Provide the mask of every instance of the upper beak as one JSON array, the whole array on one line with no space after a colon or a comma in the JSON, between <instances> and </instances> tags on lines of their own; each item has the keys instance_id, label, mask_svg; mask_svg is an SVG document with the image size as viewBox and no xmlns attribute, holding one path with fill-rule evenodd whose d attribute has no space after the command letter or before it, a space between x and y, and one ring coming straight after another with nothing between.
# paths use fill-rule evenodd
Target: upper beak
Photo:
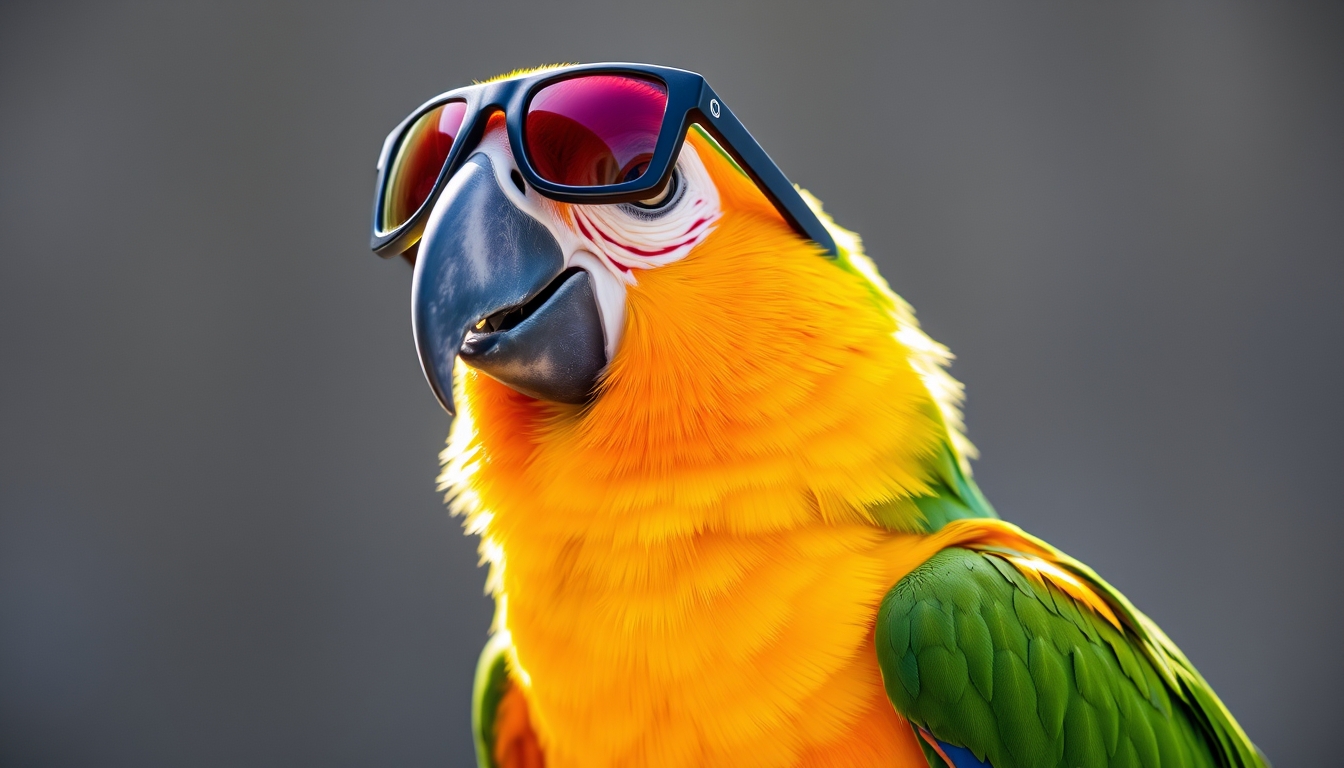
<instances>
[{"instance_id":1,"label":"upper beak","mask_svg":"<svg viewBox=\"0 0 1344 768\"><path fill-rule=\"evenodd\" d=\"M586 402L607 362L602 324L589 276L580 270L565 270L565 256L558 242L544 225L515 206L501 188L490 157L477 152L457 171L436 203L419 246L412 289L412 316L416 343L423 370L440 403L451 414L455 413L452 392L453 368L456 357L530 397L568 403Z\"/></svg>"}]
</instances>

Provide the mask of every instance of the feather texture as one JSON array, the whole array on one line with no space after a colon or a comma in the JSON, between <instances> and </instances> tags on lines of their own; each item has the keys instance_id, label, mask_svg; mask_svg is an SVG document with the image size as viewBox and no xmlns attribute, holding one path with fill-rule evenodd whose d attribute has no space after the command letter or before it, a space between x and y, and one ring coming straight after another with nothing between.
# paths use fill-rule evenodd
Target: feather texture
<instances>
[{"instance_id":1,"label":"feather texture","mask_svg":"<svg viewBox=\"0 0 1344 768\"><path fill-rule=\"evenodd\" d=\"M991 757L993 765L1264 765L1229 713L1166 636L1088 568L1000 521L970 478L972 447L961 432L961 386L945 372L950 354L920 330L912 312L876 272L856 237L824 217L841 251L832 261L795 235L761 193L704 134L688 137L719 195L722 213L707 238L677 262L630 272L622 339L591 404L572 406L533 400L459 364L456 383L463 404L444 453L441 485L469 532L478 533L497 607L493 638L478 672L476 726L480 763L501 768L580 767L726 765L768 768L969 765ZM982 590L946 588L950 573ZM932 735L922 740L898 708Z\"/></svg>"},{"instance_id":2,"label":"feather texture","mask_svg":"<svg viewBox=\"0 0 1344 768\"><path fill-rule=\"evenodd\" d=\"M916 563L899 557L925 525L914 499L940 484L939 457L963 461L964 443L953 436L959 388L942 372L947 353L920 332L908 307L881 283L852 236L842 238L842 260L830 261L795 236L764 197L698 134L690 135L721 196L723 215L706 241L681 261L639 273L629 292L624 339L592 405L577 408L531 400L467 369L458 369L464 409L454 425L442 481L472 531L479 532L498 606L496 631L506 638L515 677L550 766L681 766L924 765L918 741L886 700L871 648L873 619L884 592Z\"/></svg>"},{"instance_id":3,"label":"feather texture","mask_svg":"<svg viewBox=\"0 0 1344 768\"><path fill-rule=\"evenodd\" d=\"M930 538L943 546L895 587L883 601L876 629L876 647L890 699L921 729L936 739L940 757L962 765L949 744L999 768L1106 766L1242 766L1262 768L1267 764L1181 652L1141 613L1090 569L1005 522L956 520Z\"/></svg>"}]
</instances>

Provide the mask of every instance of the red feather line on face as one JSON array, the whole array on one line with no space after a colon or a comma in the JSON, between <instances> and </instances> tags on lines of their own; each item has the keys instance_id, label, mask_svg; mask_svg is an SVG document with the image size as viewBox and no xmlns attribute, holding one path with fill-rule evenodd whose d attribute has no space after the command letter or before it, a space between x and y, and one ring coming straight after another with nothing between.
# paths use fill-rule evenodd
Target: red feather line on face
<instances>
[{"instance_id":1,"label":"red feather line on face","mask_svg":"<svg viewBox=\"0 0 1344 768\"><path fill-rule=\"evenodd\" d=\"M678 163L679 191L665 208L645 213L633 210L627 205L560 205L565 226L581 241L580 249L592 254L625 283L635 283L635 271L659 267L681 259L693 250L709 236L722 216L718 191L695 149L688 143L684 147Z\"/></svg>"},{"instance_id":2,"label":"red feather line on face","mask_svg":"<svg viewBox=\"0 0 1344 768\"><path fill-rule=\"evenodd\" d=\"M576 213L575 217L575 221L582 235L590 241L594 239L592 234L588 229L584 222L587 217L580 213ZM613 265L623 273L628 273L631 269L624 264L608 259ZM608 239L604 234L604 239Z\"/></svg>"},{"instance_id":3,"label":"red feather line on face","mask_svg":"<svg viewBox=\"0 0 1344 768\"><path fill-rule=\"evenodd\" d=\"M590 221L593 228L602 240L635 255L645 257L653 257L665 255L683 247L693 244L700 237L698 233L674 244L655 249L644 249L622 241L614 237L605 230L595 221ZM591 240L593 236L588 232L583 220L589 218L581 213L576 218L583 234ZM685 233L689 235L698 227L708 222L708 218L700 218Z\"/></svg>"}]
</instances>

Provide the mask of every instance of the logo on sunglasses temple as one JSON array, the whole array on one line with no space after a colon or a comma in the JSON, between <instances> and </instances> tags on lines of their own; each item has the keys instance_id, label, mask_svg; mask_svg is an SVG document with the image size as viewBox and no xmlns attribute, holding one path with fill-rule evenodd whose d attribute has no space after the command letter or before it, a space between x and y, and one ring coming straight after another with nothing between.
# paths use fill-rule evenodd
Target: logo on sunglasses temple
<instances>
[{"instance_id":1,"label":"logo on sunglasses temple","mask_svg":"<svg viewBox=\"0 0 1344 768\"><path fill-rule=\"evenodd\" d=\"M710 104L710 109L711 115L715 118L720 117L720 113L721 111L719 102L715 99L711 99Z\"/></svg>"}]
</instances>

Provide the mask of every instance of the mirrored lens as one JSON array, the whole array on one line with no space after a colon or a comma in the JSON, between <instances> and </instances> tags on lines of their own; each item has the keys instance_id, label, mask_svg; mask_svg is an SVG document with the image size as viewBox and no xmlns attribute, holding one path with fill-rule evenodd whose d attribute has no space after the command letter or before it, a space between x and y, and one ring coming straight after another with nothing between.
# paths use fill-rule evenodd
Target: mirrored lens
<instances>
[{"instance_id":1,"label":"mirrored lens","mask_svg":"<svg viewBox=\"0 0 1344 768\"><path fill-rule=\"evenodd\" d=\"M390 232L411 218L429 196L464 120L466 105L462 102L449 102L426 113L416 120L407 131L398 148L386 178L380 227L382 232Z\"/></svg>"},{"instance_id":2,"label":"mirrored lens","mask_svg":"<svg viewBox=\"0 0 1344 768\"><path fill-rule=\"evenodd\" d=\"M660 82L629 76L593 75L565 80L545 86L530 101L524 127L524 142L532 167L544 180L569 186L592 187L612 185L640 178L646 171L656 145L667 102L667 89Z\"/></svg>"}]
</instances>

